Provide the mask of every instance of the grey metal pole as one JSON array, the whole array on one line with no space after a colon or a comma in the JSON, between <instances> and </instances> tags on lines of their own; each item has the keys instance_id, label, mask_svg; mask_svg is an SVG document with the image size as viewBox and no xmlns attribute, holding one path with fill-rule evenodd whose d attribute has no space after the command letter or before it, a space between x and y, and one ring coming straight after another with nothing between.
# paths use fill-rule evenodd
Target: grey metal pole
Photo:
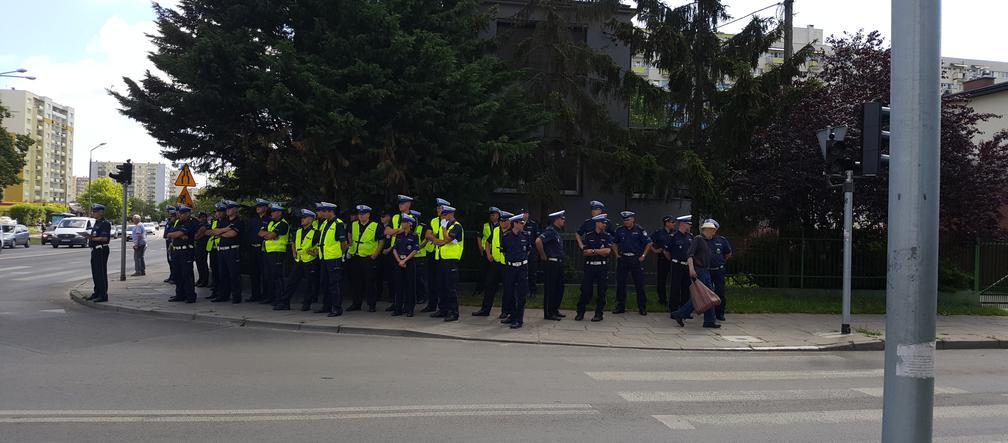
<instances>
[{"instance_id":1,"label":"grey metal pole","mask_svg":"<svg viewBox=\"0 0 1008 443\"><path fill-rule=\"evenodd\" d=\"M784 0L784 10L785 8L784 17L784 59L789 60L793 57L793 6L794 0Z\"/></svg>"},{"instance_id":2,"label":"grey metal pole","mask_svg":"<svg viewBox=\"0 0 1008 443\"><path fill-rule=\"evenodd\" d=\"M913 442L932 441L933 429L934 362L937 292L940 135L940 0L892 0L891 117L888 252L888 274L882 442Z\"/></svg>"},{"instance_id":3,"label":"grey metal pole","mask_svg":"<svg viewBox=\"0 0 1008 443\"><path fill-rule=\"evenodd\" d=\"M843 254L842 311L842 317L841 334L851 334L851 306L852 284L852 229L853 207L853 190L854 186L853 177L853 171L847 170L844 185L844 203Z\"/></svg>"},{"instance_id":4,"label":"grey metal pole","mask_svg":"<svg viewBox=\"0 0 1008 443\"><path fill-rule=\"evenodd\" d=\"M123 185L122 219L121 242L121 266L120 281L126 281L126 225L128 194L128 185L124 183Z\"/></svg>"}]
</instances>

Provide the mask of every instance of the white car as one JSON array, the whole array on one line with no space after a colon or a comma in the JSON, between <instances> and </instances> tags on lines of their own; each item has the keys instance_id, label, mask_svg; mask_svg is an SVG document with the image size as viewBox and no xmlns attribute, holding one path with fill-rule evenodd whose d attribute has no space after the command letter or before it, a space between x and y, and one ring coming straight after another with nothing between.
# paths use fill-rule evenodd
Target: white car
<instances>
[{"instance_id":1,"label":"white car","mask_svg":"<svg viewBox=\"0 0 1008 443\"><path fill-rule=\"evenodd\" d=\"M87 237L83 234L88 234L94 225L95 219L88 217L69 217L63 219L56 227L54 234L50 241L53 248L57 248L61 245L86 247L88 243Z\"/></svg>"},{"instance_id":2,"label":"white car","mask_svg":"<svg viewBox=\"0 0 1008 443\"><path fill-rule=\"evenodd\" d=\"M155 223L151 222L145 222L141 224L145 227L145 233L148 235L154 235L155 231L158 227L159 226Z\"/></svg>"}]
</instances>

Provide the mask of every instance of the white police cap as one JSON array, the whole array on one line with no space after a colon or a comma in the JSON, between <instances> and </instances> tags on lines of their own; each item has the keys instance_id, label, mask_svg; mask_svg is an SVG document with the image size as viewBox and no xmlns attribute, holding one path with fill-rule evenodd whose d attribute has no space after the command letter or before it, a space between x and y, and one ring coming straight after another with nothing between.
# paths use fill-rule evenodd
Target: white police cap
<instances>
[{"instance_id":1,"label":"white police cap","mask_svg":"<svg viewBox=\"0 0 1008 443\"><path fill-rule=\"evenodd\" d=\"M524 216L521 214L517 214L519 215L514 215L510 217L509 216L509 221L514 222L519 222L524 223Z\"/></svg>"},{"instance_id":2,"label":"white police cap","mask_svg":"<svg viewBox=\"0 0 1008 443\"><path fill-rule=\"evenodd\" d=\"M451 203L448 201L442 198L436 198L436 206L450 206Z\"/></svg>"},{"instance_id":3,"label":"white police cap","mask_svg":"<svg viewBox=\"0 0 1008 443\"><path fill-rule=\"evenodd\" d=\"M636 215L634 212L630 211L624 211L620 213L621 217L625 220L630 218L634 218Z\"/></svg>"},{"instance_id":4,"label":"white police cap","mask_svg":"<svg viewBox=\"0 0 1008 443\"><path fill-rule=\"evenodd\" d=\"M608 222L608 218L607 214L603 213L598 215L591 218L592 221L599 222Z\"/></svg>"},{"instance_id":5,"label":"white police cap","mask_svg":"<svg viewBox=\"0 0 1008 443\"><path fill-rule=\"evenodd\" d=\"M565 218L565 210L561 210L561 211L554 212L549 214L548 216L551 220L559 218Z\"/></svg>"},{"instance_id":6,"label":"white police cap","mask_svg":"<svg viewBox=\"0 0 1008 443\"><path fill-rule=\"evenodd\" d=\"M356 206L356 212L360 214L361 213L370 213L372 210L372 208L366 205L361 204Z\"/></svg>"},{"instance_id":7,"label":"white police cap","mask_svg":"<svg viewBox=\"0 0 1008 443\"><path fill-rule=\"evenodd\" d=\"M447 205L443 205L442 208L442 214L448 214L456 212L456 208Z\"/></svg>"},{"instance_id":8,"label":"white police cap","mask_svg":"<svg viewBox=\"0 0 1008 443\"><path fill-rule=\"evenodd\" d=\"M605 207L604 203L600 201L594 200L590 202L590 207L593 209L604 209Z\"/></svg>"},{"instance_id":9,"label":"white police cap","mask_svg":"<svg viewBox=\"0 0 1008 443\"><path fill-rule=\"evenodd\" d=\"M683 223L692 224L692 215L685 215L675 218L676 222Z\"/></svg>"}]
</instances>

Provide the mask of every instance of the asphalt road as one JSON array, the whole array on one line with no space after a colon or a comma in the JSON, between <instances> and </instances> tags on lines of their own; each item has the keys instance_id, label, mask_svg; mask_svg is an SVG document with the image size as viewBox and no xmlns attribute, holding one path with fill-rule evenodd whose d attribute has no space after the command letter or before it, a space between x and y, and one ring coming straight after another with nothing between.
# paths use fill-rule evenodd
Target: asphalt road
<instances>
[{"instance_id":1,"label":"asphalt road","mask_svg":"<svg viewBox=\"0 0 1008 443\"><path fill-rule=\"evenodd\" d=\"M805 353L702 353L624 350L294 332L157 319L89 309L66 300L67 286L88 276L87 251L31 247L0 254L0 441L148 442L161 441L342 441L463 442L536 441L591 442L761 441L774 442L877 441L880 437L882 352ZM937 441L1008 441L1008 380L1003 375L1008 356L1004 351L939 351L937 358L935 433ZM164 251L155 245L149 256L155 273Z\"/></svg>"}]
</instances>

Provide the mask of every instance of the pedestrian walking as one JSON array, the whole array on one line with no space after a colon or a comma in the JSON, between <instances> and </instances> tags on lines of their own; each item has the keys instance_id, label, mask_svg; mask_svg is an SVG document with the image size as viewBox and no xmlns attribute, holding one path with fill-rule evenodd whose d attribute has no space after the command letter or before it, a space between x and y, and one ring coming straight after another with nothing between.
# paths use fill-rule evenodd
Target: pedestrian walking
<instances>
[{"instance_id":1,"label":"pedestrian walking","mask_svg":"<svg viewBox=\"0 0 1008 443\"><path fill-rule=\"evenodd\" d=\"M671 270L671 255L668 249L671 238L675 230L675 218L670 215L667 215L662 218L663 227L655 231L651 236L652 240L651 249L654 253L655 258L656 278L656 285L658 300L659 304L665 307L669 307L668 289Z\"/></svg>"},{"instance_id":2,"label":"pedestrian walking","mask_svg":"<svg viewBox=\"0 0 1008 443\"><path fill-rule=\"evenodd\" d=\"M613 237L605 230L609 223L606 213L600 213L591 219L595 224L594 229L585 233L581 239L582 253L584 260L583 276L580 297L577 308L577 313L575 320L579 321L583 320L587 304L591 297L594 288L597 292L595 307L595 314L591 321L595 322L602 321L606 303L606 298L608 271L608 265L607 260L612 251Z\"/></svg>"},{"instance_id":3,"label":"pedestrian walking","mask_svg":"<svg viewBox=\"0 0 1008 443\"><path fill-rule=\"evenodd\" d=\"M711 252L710 265L710 272L712 285L711 289L717 294L721 301L719 305L715 308L715 316L718 321L725 321L726 297L726 271L725 266L732 253L731 245L725 237L717 234L720 227L719 223L713 219L708 219L705 224L708 222L714 226L715 231L715 235L706 241Z\"/></svg>"},{"instance_id":4,"label":"pedestrian walking","mask_svg":"<svg viewBox=\"0 0 1008 443\"><path fill-rule=\"evenodd\" d=\"M375 222L370 219L372 208L366 205L357 205L357 220L352 223L350 231L350 236L351 271L354 275L353 280L353 303L345 310L349 312L362 309L362 305L366 300L368 312L375 312L376 308L376 270L378 257L384 245L384 230Z\"/></svg>"},{"instance_id":5,"label":"pedestrian walking","mask_svg":"<svg viewBox=\"0 0 1008 443\"><path fill-rule=\"evenodd\" d=\"M628 276L632 279L635 287L638 310L640 315L647 315L647 299L644 287L643 264L649 252L652 241L646 230L636 223L636 214L631 211L624 211L620 213L624 224L616 229L614 241L617 259L617 275L616 304L613 314L621 314L625 312L626 304L626 285Z\"/></svg>"},{"instance_id":6,"label":"pedestrian walking","mask_svg":"<svg viewBox=\"0 0 1008 443\"><path fill-rule=\"evenodd\" d=\"M167 234L167 238L172 242L172 258L175 268L175 296L167 301L172 302L196 303L195 280L193 267L195 258L194 253L194 241L198 224L190 217L192 209L182 203L176 207L178 216L171 232Z\"/></svg>"},{"instance_id":7,"label":"pedestrian walking","mask_svg":"<svg viewBox=\"0 0 1008 443\"><path fill-rule=\"evenodd\" d=\"M500 211L500 219L498 225L493 228L484 246L484 255L487 264L484 287L482 305L480 310L472 313L473 316L489 316L493 307L498 289L500 289L503 282L505 269L505 259L501 242L503 234L511 230L512 226L511 218L515 215L505 211ZM502 295L500 319L506 319L512 314L511 309L514 304L507 291L502 291Z\"/></svg>"},{"instance_id":8,"label":"pedestrian walking","mask_svg":"<svg viewBox=\"0 0 1008 443\"><path fill-rule=\"evenodd\" d=\"M559 232L563 230L565 223L565 210L549 214L550 225L546 227L535 241L537 251L544 269L544 297L543 301L544 319L558 321L565 316L559 311L565 286L564 277L564 268L565 256Z\"/></svg>"},{"instance_id":9,"label":"pedestrian walking","mask_svg":"<svg viewBox=\"0 0 1008 443\"><path fill-rule=\"evenodd\" d=\"M288 256L290 225L284 217L285 208L280 204L275 202L270 204L269 209L270 221L256 234L262 239L264 253L264 269L266 273L263 279L262 297L261 304L271 304L275 307L283 296L283 292L286 287L284 270Z\"/></svg>"},{"instance_id":10,"label":"pedestrian walking","mask_svg":"<svg viewBox=\"0 0 1008 443\"><path fill-rule=\"evenodd\" d=\"M458 264L464 248L464 231L461 224L455 218L455 208L446 205L441 208L441 220L437 238L434 242L436 249L435 254L438 260L439 274L439 288L442 292L439 304L439 310L430 316L437 318L442 316L445 322L459 321L457 284L458 280Z\"/></svg>"},{"instance_id":11,"label":"pedestrian walking","mask_svg":"<svg viewBox=\"0 0 1008 443\"><path fill-rule=\"evenodd\" d=\"M108 302L108 280L107 263L109 255L109 242L111 238L111 223L104 218L105 206L100 204L91 204L92 217L96 220L90 231L86 234L88 238L88 244L91 250L90 261L94 290L92 294L84 299L94 302Z\"/></svg>"},{"instance_id":12,"label":"pedestrian walking","mask_svg":"<svg viewBox=\"0 0 1008 443\"><path fill-rule=\"evenodd\" d=\"M532 248L532 238L530 233L524 229L527 215L518 214L511 217L511 228L501 236L501 246L505 260L504 283L504 299L512 301L511 315L501 322L510 325L511 330L523 327L525 305L529 290L529 263L528 258Z\"/></svg>"},{"instance_id":13,"label":"pedestrian walking","mask_svg":"<svg viewBox=\"0 0 1008 443\"><path fill-rule=\"evenodd\" d=\"M133 241L133 246L134 272L131 276L141 276L145 275L145 253L147 245L146 234L146 229L141 223L141 219L138 214L134 214L131 219L134 226L131 232L131 236Z\"/></svg>"},{"instance_id":14,"label":"pedestrian walking","mask_svg":"<svg viewBox=\"0 0 1008 443\"><path fill-rule=\"evenodd\" d=\"M709 288L713 286L709 270L711 261L711 253L707 241L713 238L716 231L716 225L707 219L701 226L701 234L694 237L690 244L687 262L690 276L692 280L699 280ZM684 319L695 310L691 297L687 302L671 315L680 327L684 326ZM703 313L704 319L703 328L720 328L722 325L715 323L715 309L709 309Z\"/></svg>"}]
</instances>

